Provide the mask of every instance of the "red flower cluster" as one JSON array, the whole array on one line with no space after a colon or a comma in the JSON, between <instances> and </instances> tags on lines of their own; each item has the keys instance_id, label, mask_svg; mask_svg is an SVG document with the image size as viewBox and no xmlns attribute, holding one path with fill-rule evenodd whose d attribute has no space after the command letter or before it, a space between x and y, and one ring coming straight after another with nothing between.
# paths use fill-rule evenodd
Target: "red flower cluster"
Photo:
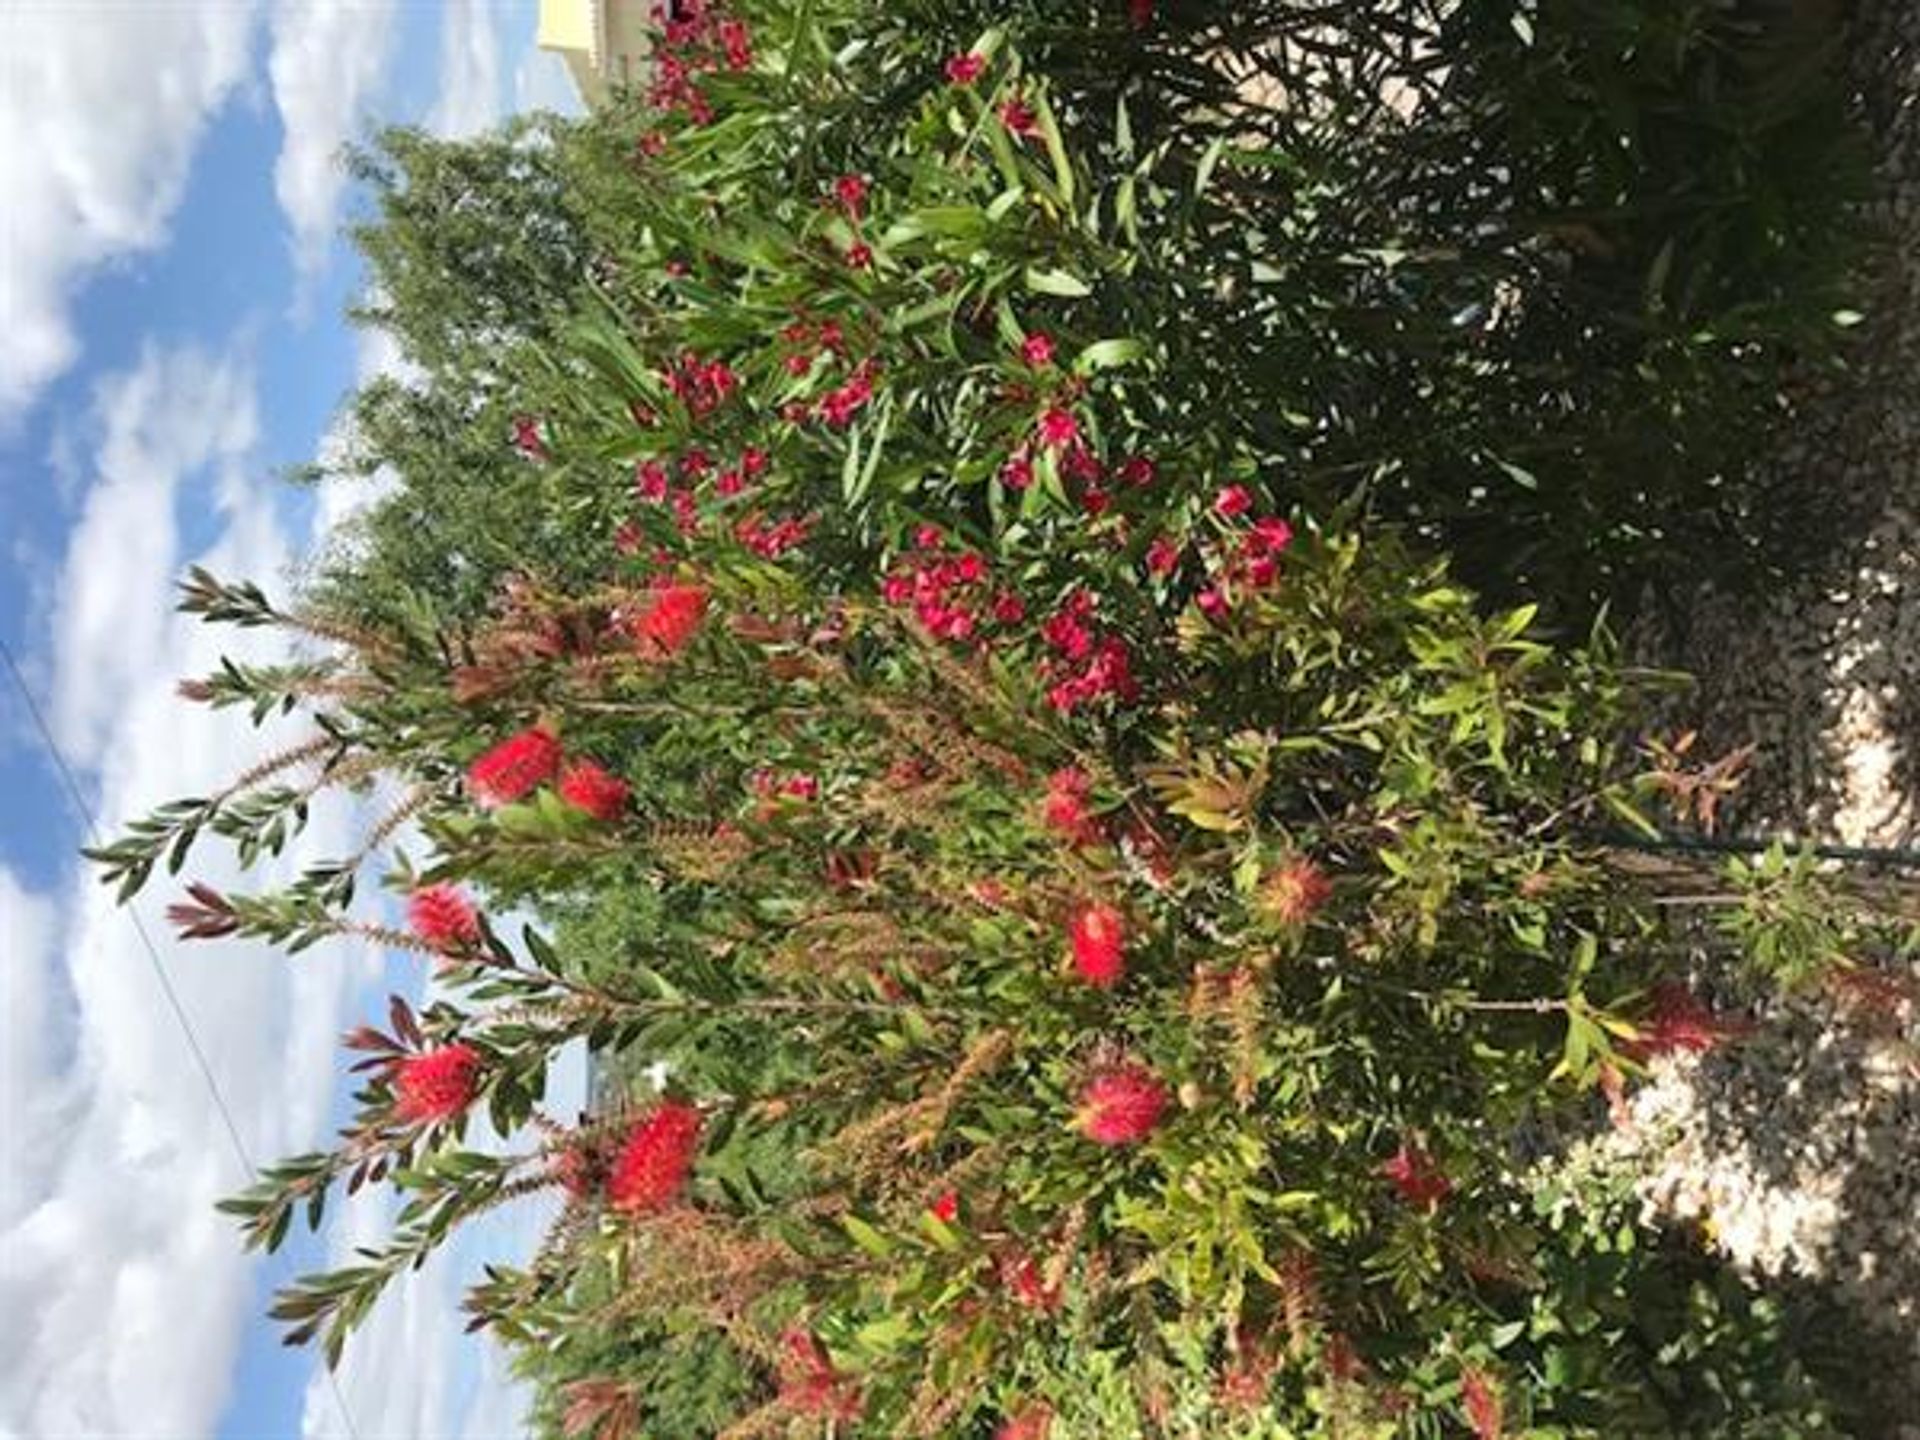
<instances>
[{"instance_id":1,"label":"red flower cluster","mask_svg":"<svg viewBox=\"0 0 1920 1440\"><path fill-rule=\"evenodd\" d=\"M477 912L468 898L452 885L442 883L423 886L413 891L408 900L408 922L414 935L436 949L444 951L456 950L477 942L482 935Z\"/></svg>"},{"instance_id":2,"label":"red flower cluster","mask_svg":"<svg viewBox=\"0 0 1920 1440\"><path fill-rule=\"evenodd\" d=\"M1176 572L1181 562L1181 546L1169 537L1163 535L1155 538L1150 544L1145 555L1146 568L1153 574L1165 577Z\"/></svg>"},{"instance_id":3,"label":"red flower cluster","mask_svg":"<svg viewBox=\"0 0 1920 1440\"><path fill-rule=\"evenodd\" d=\"M850 1378L836 1368L821 1342L811 1334L795 1329L787 1332L783 1339L786 1355L778 1398L782 1405L798 1413L849 1422L858 1418L862 1407L859 1389Z\"/></svg>"},{"instance_id":4,"label":"red flower cluster","mask_svg":"<svg viewBox=\"0 0 1920 1440\"><path fill-rule=\"evenodd\" d=\"M546 728L535 726L503 741L472 762L467 777L468 789L478 803L491 808L515 802L552 778L560 766L562 753L558 740Z\"/></svg>"},{"instance_id":5,"label":"red flower cluster","mask_svg":"<svg viewBox=\"0 0 1920 1440\"><path fill-rule=\"evenodd\" d=\"M661 659L677 654L690 642L705 616L709 599L708 592L701 586L689 584L669 584L655 589L649 606L628 623L628 630L635 640L640 654L648 658Z\"/></svg>"},{"instance_id":6,"label":"red flower cluster","mask_svg":"<svg viewBox=\"0 0 1920 1440\"><path fill-rule=\"evenodd\" d=\"M821 398L817 407L820 417L835 428L844 428L872 400L874 392L873 382L877 367L869 360L858 365L844 383Z\"/></svg>"},{"instance_id":7,"label":"red flower cluster","mask_svg":"<svg viewBox=\"0 0 1920 1440\"><path fill-rule=\"evenodd\" d=\"M1068 767L1055 772L1049 777L1047 793L1042 806L1043 818L1048 827L1075 846L1086 846L1102 843L1105 838L1104 827L1089 811L1090 783L1085 774L1076 768Z\"/></svg>"},{"instance_id":8,"label":"red flower cluster","mask_svg":"<svg viewBox=\"0 0 1920 1440\"><path fill-rule=\"evenodd\" d=\"M750 31L742 21L720 16L720 7L708 0L693 4L655 5L651 16L661 39L654 57L649 102L656 110L683 112L697 124L709 124L714 114L698 83L698 76L724 68L737 72L751 68L753 62Z\"/></svg>"},{"instance_id":9,"label":"red flower cluster","mask_svg":"<svg viewBox=\"0 0 1920 1440\"><path fill-rule=\"evenodd\" d=\"M403 1122L419 1124L449 1120L463 1113L473 1100L481 1061L477 1052L463 1044L453 1044L403 1058L396 1063L393 1076L394 1114Z\"/></svg>"},{"instance_id":10,"label":"red flower cluster","mask_svg":"<svg viewBox=\"0 0 1920 1440\"><path fill-rule=\"evenodd\" d=\"M591 760L580 760L569 765L562 774L557 788L561 799L570 806L600 821L611 822L620 819L624 813L630 794L629 785Z\"/></svg>"},{"instance_id":11,"label":"red flower cluster","mask_svg":"<svg viewBox=\"0 0 1920 1440\"><path fill-rule=\"evenodd\" d=\"M1137 1062L1124 1062L1100 1072L1082 1089L1076 1123L1082 1134L1096 1143L1110 1147L1140 1142L1157 1127L1169 1100L1167 1089L1153 1072Z\"/></svg>"},{"instance_id":12,"label":"red flower cluster","mask_svg":"<svg viewBox=\"0 0 1920 1440\"><path fill-rule=\"evenodd\" d=\"M946 538L936 526L924 526L915 536L915 552L902 557L881 583L882 599L894 606L912 605L917 620L930 636L959 643L983 640L982 630L990 618L1002 624L1015 624L1025 617L1024 603L1009 592L990 595L988 563L976 552L948 549Z\"/></svg>"},{"instance_id":13,"label":"red flower cluster","mask_svg":"<svg viewBox=\"0 0 1920 1440\"><path fill-rule=\"evenodd\" d=\"M945 63L944 72L948 83L959 86L969 86L975 83L986 70L987 58L979 53L970 52L950 57Z\"/></svg>"},{"instance_id":14,"label":"red flower cluster","mask_svg":"<svg viewBox=\"0 0 1920 1440\"><path fill-rule=\"evenodd\" d=\"M1123 978L1125 967L1125 920L1117 909L1104 903L1089 903L1078 908L1071 919L1069 928L1073 967L1080 978L1100 988L1111 988Z\"/></svg>"},{"instance_id":15,"label":"red flower cluster","mask_svg":"<svg viewBox=\"0 0 1920 1440\"><path fill-rule=\"evenodd\" d=\"M1020 348L1021 359L1028 365L1036 369L1042 369L1052 365L1055 354L1055 346L1051 337L1044 333L1031 333L1026 335Z\"/></svg>"},{"instance_id":16,"label":"red flower cluster","mask_svg":"<svg viewBox=\"0 0 1920 1440\"><path fill-rule=\"evenodd\" d=\"M735 538L748 549L764 558L775 559L805 541L811 531L813 522L811 517L784 517L778 520L771 520L757 512L743 517L735 525Z\"/></svg>"},{"instance_id":17,"label":"red flower cluster","mask_svg":"<svg viewBox=\"0 0 1920 1440\"><path fill-rule=\"evenodd\" d=\"M699 419L709 415L737 391L741 382L724 360L706 360L690 352L682 355L677 363L669 367L661 374L666 386L686 407L694 418Z\"/></svg>"},{"instance_id":18,"label":"red flower cluster","mask_svg":"<svg viewBox=\"0 0 1920 1440\"><path fill-rule=\"evenodd\" d=\"M669 1100L661 1103L649 1116L635 1125L612 1162L606 1185L607 1201L614 1209L630 1215L654 1213L666 1207L678 1196L689 1175L702 1124L699 1111L687 1103Z\"/></svg>"},{"instance_id":19,"label":"red flower cluster","mask_svg":"<svg viewBox=\"0 0 1920 1440\"><path fill-rule=\"evenodd\" d=\"M1022 100L1016 97L1003 102L998 112L1002 123L1009 133L1020 138L1030 137L1038 133L1038 118L1036 112Z\"/></svg>"},{"instance_id":20,"label":"red flower cluster","mask_svg":"<svg viewBox=\"0 0 1920 1440\"><path fill-rule=\"evenodd\" d=\"M513 418L513 443L520 452L531 460L542 461L548 458L549 453L543 438L540 421L533 416L521 415Z\"/></svg>"},{"instance_id":21,"label":"red flower cluster","mask_svg":"<svg viewBox=\"0 0 1920 1440\"><path fill-rule=\"evenodd\" d=\"M959 1212L959 1196L956 1190L949 1189L938 1196L928 1207L928 1213L945 1224L951 1225L957 1223Z\"/></svg>"},{"instance_id":22,"label":"red flower cluster","mask_svg":"<svg viewBox=\"0 0 1920 1440\"><path fill-rule=\"evenodd\" d=\"M1246 588L1260 589L1271 585L1278 577L1278 557L1291 543L1294 534L1287 521L1275 515L1257 520L1241 537L1237 546L1225 551L1215 568L1209 587L1196 598L1201 610L1211 618L1218 619L1231 608L1233 592ZM1224 515L1243 514L1245 506L1233 501L1235 508L1229 508L1230 497L1247 495L1243 487L1234 486L1222 492L1215 508Z\"/></svg>"},{"instance_id":23,"label":"red flower cluster","mask_svg":"<svg viewBox=\"0 0 1920 1440\"><path fill-rule=\"evenodd\" d=\"M1066 713L1108 694L1124 704L1137 699L1138 687L1131 673L1130 652L1117 636L1101 635L1090 622L1095 600L1085 591L1074 591L1041 627L1042 638L1053 652L1043 667L1051 682L1047 697L1056 710Z\"/></svg>"},{"instance_id":24,"label":"red flower cluster","mask_svg":"<svg viewBox=\"0 0 1920 1440\"><path fill-rule=\"evenodd\" d=\"M1430 1211L1435 1209L1453 1189L1452 1183L1421 1147L1403 1142L1394 1156L1379 1166L1379 1173L1394 1185L1404 1200L1414 1207Z\"/></svg>"}]
</instances>

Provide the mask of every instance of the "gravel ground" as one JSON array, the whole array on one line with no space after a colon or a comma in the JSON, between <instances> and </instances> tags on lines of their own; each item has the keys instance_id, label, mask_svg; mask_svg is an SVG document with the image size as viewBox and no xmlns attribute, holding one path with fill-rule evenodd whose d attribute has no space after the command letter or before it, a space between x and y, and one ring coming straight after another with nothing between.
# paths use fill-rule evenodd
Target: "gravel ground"
<instances>
[{"instance_id":1,"label":"gravel ground","mask_svg":"<svg viewBox=\"0 0 1920 1440\"><path fill-rule=\"evenodd\" d=\"M1710 755L1754 739L1760 749L1729 833L1788 832L1859 845L1920 848L1920 0L1861 0L1848 51L1873 131L1882 185L1874 217L1886 243L1854 374L1817 396L1808 423L1774 461L1800 483L1864 503L1873 518L1821 579L1763 604L1705 596L1687 619L1688 634L1651 643L1652 658L1693 671ZM1634 1098L1632 1129L1601 1142L1653 1165L1643 1193L1655 1213L1698 1220L1735 1263L1836 1302L1881 1419L1870 1434L1920 1440L1920 1076L1910 1062L1920 1025L1912 1006L1884 1008L1865 1026L1808 1003L1771 1003L1755 1037L1707 1056L1668 1063Z\"/></svg>"}]
</instances>

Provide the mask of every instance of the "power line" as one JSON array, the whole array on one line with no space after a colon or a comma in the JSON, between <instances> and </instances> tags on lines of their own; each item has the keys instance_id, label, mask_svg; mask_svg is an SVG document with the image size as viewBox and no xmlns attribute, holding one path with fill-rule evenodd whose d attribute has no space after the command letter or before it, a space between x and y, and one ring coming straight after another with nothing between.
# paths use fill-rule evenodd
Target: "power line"
<instances>
[{"instance_id":1,"label":"power line","mask_svg":"<svg viewBox=\"0 0 1920 1440\"><path fill-rule=\"evenodd\" d=\"M129 918L173 1016L200 1073L239 1162L250 1179L257 1179L258 1169L250 1155L192 1023L136 906L130 901L120 907ZM7 641L0 635L0 654L52 764L62 783L91 845L98 848L104 838L96 815L52 731ZM358 1440L358 1432L334 1371L329 1366L325 1372L348 1436Z\"/></svg>"}]
</instances>

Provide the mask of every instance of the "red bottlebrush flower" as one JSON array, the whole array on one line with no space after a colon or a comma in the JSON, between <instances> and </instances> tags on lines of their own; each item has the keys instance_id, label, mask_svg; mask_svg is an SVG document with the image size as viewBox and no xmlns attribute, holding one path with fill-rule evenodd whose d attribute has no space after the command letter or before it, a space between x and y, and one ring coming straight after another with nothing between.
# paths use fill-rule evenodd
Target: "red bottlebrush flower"
<instances>
[{"instance_id":1,"label":"red bottlebrush flower","mask_svg":"<svg viewBox=\"0 0 1920 1440\"><path fill-rule=\"evenodd\" d=\"M464 894L450 884L434 884L415 889L408 899L408 924L415 936L438 950L455 950L480 940L481 930L476 910Z\"/></svg>"},{"instance_id":2,"label":"red bottlebrush flower","mask_svg":"<svg viewBox=\"0 0 1920 1440\"><path fill-rule=\"evenodd\" d=\"M869 269L873 262L873 252L870 246L864 242L856 242L849 246L845 254L846 263L853 269Z\"/></svg>"},{"instance_id":3,"label":"red bottlebrush flower","mask_svg":"<svg viewBox=\"0 0 1920 1440\"><path fill-rule=\"evenodd\" d=\"M1142 1141L1158 1125L1168 1102L1167 1088L1152 1071L1137 1063L1125 1062L1101 1072L1082 1089L1076 1123L1081 1132L1096 1143L1112 1147Z\"/></svg>"},{"instance_id":4,"label":"red bottlebrush flower","mask_svg":"<svg viewBox=\"0 0 1920 1440\"><path fill-rule=\"evenodd\" d=\"M995 1440L1047 1440L1051 1432L1053 1410L1043 1403L1025 1405L1016 1413L1005 1421L995 1432Z\"/></svg>"},{"instance_id":5,"label":"red bottlebrush flower","mask_svg":"<svg viewBox=\"0 0 1920 1440\"><path fill-rule=\"evenodd\" d=\"M1111 988L1124 977L1125 921L1119 911L1103 903L1083 905L1074 915L1070 923L1070 935L1074 969L1081 978L1100 988Z\"/></svg>"},{"instance_id":6,"label":"red bottlebrush flower","mask_svg":"<svg viewBox=\"0 0 1920 1440\"><path fill-rule=\"evenodd\" d=\"M1246 513L1252 506L1252 497L1246 486L1230 485L1221 489L1216 496L1214 508L1222 516L1235 517Z\"/></svg>"},{"instance_id":7,"label":"red bottlebrush flower","mask_svg":"<svg viewBox=\"0 0 1920 1440\"><path fill-rule=\"evenodd\" d=\"M1085 775L1076 768L1069 767L1055 772L1049 779L1047 793L1042 808L1043 819L1050 828L1076 846L1099 844L1104 837L1101 823L1088 812L1090 783Z\"/></svg>"},{"instance_id":8,"label":"red bottlebrush flower","mask_svg":"<svg viewBox=\"0 0 1920 1440\"><path fill-rule=\"evenodd\" d=\"M1453 1188L1452 1183L1422 1148L1403 1142L1396 1154L1379 1167L1379 1173L1393 1184L1407 1203L1421 1209L1434 1210Z\"/></svg>"},{"instance_id":9,"label":"red bottlebrush flower","mask_svg":"<svg viewBox=\"0 0 1920 1440\"><path fill-rule=\"evenodd\" d=\"M1077 420L1070 412L1055 408L1047 410L1040 418L1037 433L1039 442L1045 447L1058 450L1074 445L1080 436Z\"/></svg>"},{"instance_id":10,"label":"red bottlebrush flower","mask_svg":"<svg viewBox=\"0 0 1920 1440\"><path fill-rule=\"evenodd\" d=\"M928 1207L928 1213L945 1224L951 1225L957 1223L959 1211L959 1197L957 1191L949 1189L937 1197Z\"/></svg>"},{"instance_id":11,"label":"red bottlebrush flower","mask_svg":"<svg viewBox=\"0 0 1920 1440\"><path fill-rule=\"evenodd\" d=\"M1036 112L1021 100L1015 97L1003 103L998 112L1003 125L1011 134L1024 139L1038 132L1038 122Z\"/></svg>"},{"instance_id":12,"label":"red bottlebrush flower","mask_svg":"<svg viewBox=\"0 0 1920 1440\"><path fill-rule=\"evenodd\" d=\"M490 808L514 802L553 777L561 762L562 754L558 740L546 729L536 726L510 738L489 750L474 761L468 771L468 788L479 804Z\"/></svg>"},{"instance_id":13,"label":"red bottlebrush flower","mask_svg":"<svg viewBox=\"0 0 1920 1440\"><path fill-rule=\"evenodd\" d=\"M557 792L565 803L599 821L612 822L622 818L630 795L629 785L591 760L581 760L567 767L560 779Z\"/></svg>"},{"instance_id":14,"label":"red bottlebrush flower","mask_svg":"<svg viewBox=\"0 0 1920 1440\"><path fill-rule=\"evenodd\" d=\"M868 193L868 184L862 176L855 174L839 176L834 185L834 194L837 201L852 219L860 218Z\"/></svg>"},{"instance_id":15,"label":"red bottlebrush flower","mask_svg":"<svg viewBox=\"0 0 1920 1440\"><path fill-rule=\"evenodd\" d=\"M851 1379L834 1366L825 1348L816 1337L798 1329L788 1331L782 1339L788 1356L783 1364L778 1400L780 1404L799 1413L850 1422L858 1418L862 1408L860 1391Z\"/></svg>"},{"instance_id":16,"label":"red bottlebrush flower","mask_svg":"<svg viewBox=\"0 0 1920 1440\"><path fill-rule=\"evenodd\" d=\"M1709 1052L1726 1040L1749 1033L1751 1025L1718 1018L1684 986L1668 983L1655 987L1651 1015L1640 1024L1638 1037L1622 1044L1620 1050L1631 1058L1643 1061L1656 1056L1680 1052L1698 1054Z\"/></svg>"},{"instance_id":17,"label":"red bottlebrush flower","mask_svg":"<svg viewBox=\"0 0 1920 1440\"><path fill-rule=\"evenodd\" d=\"M1492 1376L1477 1367L1470 1367L1463 1372L1461 1394L1463 1410L1477 1440L1500 1440L1504 1433L1504 1405L1497 1383Z\"/></svg>"},{"instance_id":18,"label":"red bottlebrush flower","mask_svg":"<svg viewBox=\"0 0 1920 1440\"><path fill-rule=\"evenodd\" d=\"M1054 343L1051 337L1043 333L1032 333L1025 337L1020 348L1021 359L1028 365L1037 369L1049 367L1053 362L1055 353Z\"/></svg>"},{"instance_id":19,"label":"red bottlebrush flower","mask_svg":"<svg viewBox=\"0 0 1920 1440\"><path fill-rule=\"evenodd\" d=\"M985 56L978 53L966 53L953 56L945 62L945 77L951 85L969 86L975 83L985 71L987 60Z\"/></svg>"},{"instance_id":20,"label":"red bottlebrush flower","mask_svg":"<svg viewBox=\"0 0 1920 1440\"><path fill-rule=\"evenodd\" d=\"M660 1104L649 1116L634 1126L612 1163L606 1186L607 1202L615 1209L629 1215L653 1213L665 1208L682 1190L689 1174L703 1121L698 1110L687 1103L669 1100Z\"/></svg>"},{"instance_id":21,"label":"red bottlebrush flower","mask_svg":"<svg viewBox=\"0 0 1920 1440\"><path fill-rule=\"evenodd\" d=\"M1264 880L1256 903L1262 914L1275 923L1290 926L1303 924L1325 903L1332 893L1331 883L1323 871L1307 858L1297 858L1273 871Z\"/></svg>"},{"instance_id":22,"label":"red bottlebrush flower","mask_svg":"<svg viewBox=\"0 0 1920 1440\"><path fill-rule=\"evenodd\" d=\"M1150 544L1145 556L1145 563L1151 573L1162 576L1170 576L1179 568L1181 557L1180 546L1169 537L1159 536Z\"/></svg>"},{"instance_id":23,"label":"red bottlebrush flower","mask_svg":"<svg viewBox=\"0 0 1920 1440\"><path fill-rule=\"evenodd\" d=\"M463 1044L454 1044L406 1057L396 1063L393 1076L394 1114L402 1121L419 1124L449 1120L463 1113L474 1098L480 1063L478 1052Z\"/></svg>"},{"instance_id":24,"label":"red bottlebrush flower","mask_svg":"<svg viewBox=\"0 0 1920 1440\"><path fill-rule=\"evenodd\" d=\"M1058 1307L1061 1297L1058 1290L1047 1285L1041 1268L1031 1256L1024 1253L1016 1253L1002 1258L999 1266L1001 1281L1007 1292L1020 1306L1043 1313L1050 1313Z\"/></svg>"},{"instance_id":25,"label":"red bottlebrush flower","mask_svg":"<svg viewBox=\"0 0 1920 1440\"><path fill-rule=\"evenodd\" d=\"M630 628L641 654L650 658L664 658L676 654L685 647L699 628L707 609L709 597L705 588L696 585L674 584L656 589L651 605L631 623Z\"/></svg>"}]
</instances>

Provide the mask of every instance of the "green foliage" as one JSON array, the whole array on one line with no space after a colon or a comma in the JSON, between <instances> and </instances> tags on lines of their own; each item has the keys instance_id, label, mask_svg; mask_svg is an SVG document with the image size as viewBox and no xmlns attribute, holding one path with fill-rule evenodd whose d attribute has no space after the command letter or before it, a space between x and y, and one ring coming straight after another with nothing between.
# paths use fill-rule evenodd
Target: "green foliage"
<instances>
[{"instance_id":1,"label":"green foliage","mask_svg":"<svg viewBox=\"0 0 1920 1440\"><path fill-rule=\"evenodd\" d=\"M405 789L357 852L260 897L190 886L181 932L302 946L347 931L435 958L445 994L348 1038L367 1080L337 1152L285 1163L227 1207L270 1249L338 1185L392 1184L407 1196L395 1237L346 1270L298 1281L276 1313L335 1355L388 1280L482 1210L545 1187L568 1198L543 1252L474 1289L473 1318L519 1348L551 1433L978 1435L1038 1404L1064 1435L1438 1434L1531 1425L1535 1434L1818 1433L1818 1399L1778 1364L1766 1314L1606 1218L1589 1230L1532 1201L1518 1136L1559 1132L1677 1033L1657 990L1675 946L1659 892L1607 839L1675 783L1626 744L1654 678L1622 669L1604 624L1546 630L1533 603L1487 603L1384 512L1418 519L1507 589L1551 574L1562 618L1661 551L1614 523L1649 500L1613 484L1622 435L1676 459L1619 471L1687 513L1717 431L1797 331L1788 277L1816 273L1814 236L1742 237L1743 188L1716 147L1693 179L1602 154L1642 103L1686 128L1723 84L1705 8L1685 33L1637 6L1356 14L1342 56L1300 51L1327 23L1289 5L1171 6L1144 32L1058 4L1013 6L1003 31L954 33L956 8L817 3L753 6L755 56L705 22L671 48L699 89L461 148L400 133L367 162L383 221L367 233L383 312L421 373L362 393L347 471L397 476L300 607L196 574L186 609L327 641L325 661L219 671L189 695L312 718L314 736L222 794L159 811L97 857L128 892L212 833L251 859L281 847L316 791L392 775ZM1716 883L1717 958L1808 987L1891 936L1868 906L1835 930L1822 877L1776 856ZM541 1108L550 1055L583 1038L614 1076L667 1076L614 1087L576 1124ZM433 903L408 934L356 913L357 875L385 862L384 884ZM501 1158L460 1148L465 1115L482 1104L501 1131L531 1123L531 1147ZM458 883L539 919L508 937L432 886ZM1234 65L1276 69L1303 103L1250 99ZM659 1154L657 1122L699 1115L697 1156ZM1409 124L1379 87L1411 65L1427 95ZM950 86L940 62L977 43L985 72ZM1650 155L1695 148L1647 124ZM407 824L428 858L388 855Z\"/></svg>"}]
</instances>

